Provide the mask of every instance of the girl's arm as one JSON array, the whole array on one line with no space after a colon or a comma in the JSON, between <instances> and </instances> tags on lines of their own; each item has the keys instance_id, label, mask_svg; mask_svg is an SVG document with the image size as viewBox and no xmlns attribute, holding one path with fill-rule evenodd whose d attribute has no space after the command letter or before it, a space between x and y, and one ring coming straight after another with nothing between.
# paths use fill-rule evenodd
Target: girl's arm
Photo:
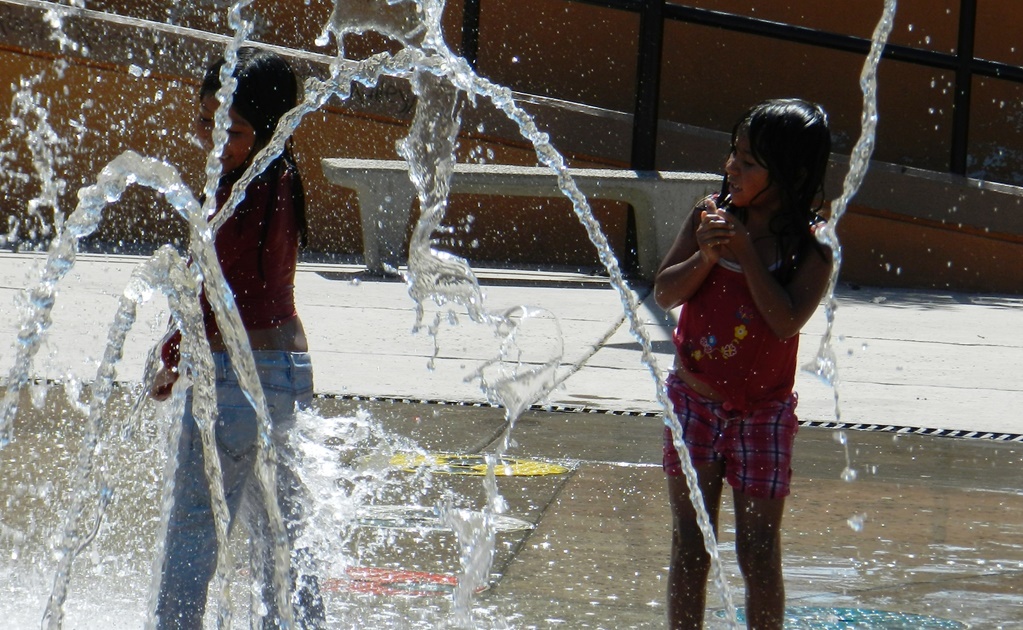
<instances>
[{"instance_id":1,"label":"girl's arm","mask_svg":"<svg viewBox=\"0 0 1023 630\"><path fill-rule=\"evenodd\" d=\"M655 277L654 292L656 302L662 308L667 310L686 302L700 287L720 257L721 248L729 243L734 231L717 213L715 204L710 197L695 206L685 220L679 234L660 266Z\"/></svg>"},{"instance_id":2,"label":"girl's arm","mask_svg":"<svg viewBox=\"0 0 1023 630\"><path fill-rule=\"evenodd\" d=\"M730 248L743 270L754 302L770 328L780 338L788 338L797 334L813 314L819 305L828 284L832 268L832 254L830 249L823 249L823 255L815 249L811 249L803 257L789 282L783 286L778 282L758 255L741 223L736 222L736 236L730 243Z\"/></svg>"}]
</instances>

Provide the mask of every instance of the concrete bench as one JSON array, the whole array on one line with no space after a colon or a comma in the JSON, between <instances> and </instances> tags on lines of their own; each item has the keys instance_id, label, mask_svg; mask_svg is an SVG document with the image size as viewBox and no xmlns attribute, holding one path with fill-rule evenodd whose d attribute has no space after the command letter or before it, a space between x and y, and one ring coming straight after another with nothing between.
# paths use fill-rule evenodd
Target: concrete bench
<instances>
[{"instance_id":1,"label":"concrete bench","mask_svg":"<svg viewBox=\"0 0 1023 630\"><path fill-rule=\"evenodd\" d=\"M658 172L600 169L571 169L570 173L581 192L589 198L627 202L634 210L637 235L639 272L644 279L652 280L658 266L676 237L682 219L697 199L717 189L721 176L702 173ZM323 172L330 183L354 190L357 194L362 224L364 260L369 271L382 272L387 264L396 267L405 257L401 254L415 194L405 162L398 160L327 158L322 161ZM458 193L506 196L562 197L554 172L546 168L485 164L457 164L451 182L451 193Z\"/></svg>"}]
</instances>

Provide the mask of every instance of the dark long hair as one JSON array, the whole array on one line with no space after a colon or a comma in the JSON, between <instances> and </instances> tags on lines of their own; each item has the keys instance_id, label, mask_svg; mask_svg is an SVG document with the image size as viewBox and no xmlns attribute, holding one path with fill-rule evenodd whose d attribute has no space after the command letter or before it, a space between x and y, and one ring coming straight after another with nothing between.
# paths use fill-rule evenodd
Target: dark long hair
<instances>
[{"instance_id":1,"label":"dark long hair","mask_svg":"<svg viewBox=\"0 0 1023 630\"><path fill-rule=\"evenodd\" d=\"M299 96L298 80L288 63L280 56L272 52L254 47L241 47L237 53L237 63L233 76L238 80L231 107L255 129L255 150L261 149L269 143L282 117L297 105ZM306 246L308 233L304 188L292 150L289 138L280 157L271 164L264 173L275 186L282 169L291 169L293 176L292 197L302 246ZM199 99L215 94L221 86L220 71L226 61L222 56L208 68L200 88Z\"/></svg>"},{"instance_id":2,"label":"dark long hair","mask_svg":"<svg viewBox=\"0 0 1023 630\"><path fill-rule=\"evenodd\" d=\"M824 181L831 148L831 138L827 114L820 105L799 99L775 99L761 102L749 109L734 127L731 138L733 151L740 133L747 133L754 159L767 170L770 184L776 185L781 197L781 210L772 221L771 230L778 241L778 252L780 264L775 276L783 283L788 281L802 257L812 250L824 256L824 249L812 234L810 226L820 219L819 213L824 201Z\"/></svg>"}]
</instances>

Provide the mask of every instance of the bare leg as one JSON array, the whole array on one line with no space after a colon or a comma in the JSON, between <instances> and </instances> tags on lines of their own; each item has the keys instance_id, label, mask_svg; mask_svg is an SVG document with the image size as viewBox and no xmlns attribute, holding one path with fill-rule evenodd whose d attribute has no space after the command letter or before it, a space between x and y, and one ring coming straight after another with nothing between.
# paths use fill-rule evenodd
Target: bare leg
<instances>
[{"instance_id":1,"label":"bare leg","mask_svg":"<svg viewBox=\"0 0 1023 630\"><path fill-rule=\"evenodd\" d=\"M783 626L785 602L785 594L783 578L780 526L784 512L785 498L770 499L754 498L734 492L736 519L736 552L746 589L746 615L748 628L752 630L781 630Z\"/></svg>"},{"instance_id":2,"label":"bare leg","mask_svg":"<svg viewBox=\"0 0 1023 630\"><path fill-rule=\"evenodd\" d=\"M695 510L690 500L688 485L685 476L668 476L669 497L673 516L673 529L670 568L668 582L668 617L670 630L697 630L702 627L706 600L707 579L710 567L710 558L705 549L703 535L699 528ZM716 535L724 471L722 463L712 463L695 467L701 491Z\"/></svg>"}]
</instances>

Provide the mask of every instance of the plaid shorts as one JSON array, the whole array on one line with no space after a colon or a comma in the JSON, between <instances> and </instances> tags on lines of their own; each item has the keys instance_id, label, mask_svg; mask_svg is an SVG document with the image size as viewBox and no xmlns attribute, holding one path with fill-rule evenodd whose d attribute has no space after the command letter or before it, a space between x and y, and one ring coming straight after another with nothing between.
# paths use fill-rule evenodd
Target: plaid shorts
<instances>
[{"instance_id":1,"label":"plaid shorts","mask_svg":"<svg viewBox=\"0 0 1023 630\"><path fill-rule=\"evenodd\" d=\"M666 381L667 392L682 428L682 438L695 465L724 461L727 482L735 489L749 496L761 498L783 498L790 492L792 450L798 423L795 411L797 396L792 392L784 401L770 401L746 413L731 410L729 404L709 400L694 391L671 373ZM670 476L683 475L680 456L674 445L670 427L664 427L663 469Z\"/></svg>"}]
</instances>

